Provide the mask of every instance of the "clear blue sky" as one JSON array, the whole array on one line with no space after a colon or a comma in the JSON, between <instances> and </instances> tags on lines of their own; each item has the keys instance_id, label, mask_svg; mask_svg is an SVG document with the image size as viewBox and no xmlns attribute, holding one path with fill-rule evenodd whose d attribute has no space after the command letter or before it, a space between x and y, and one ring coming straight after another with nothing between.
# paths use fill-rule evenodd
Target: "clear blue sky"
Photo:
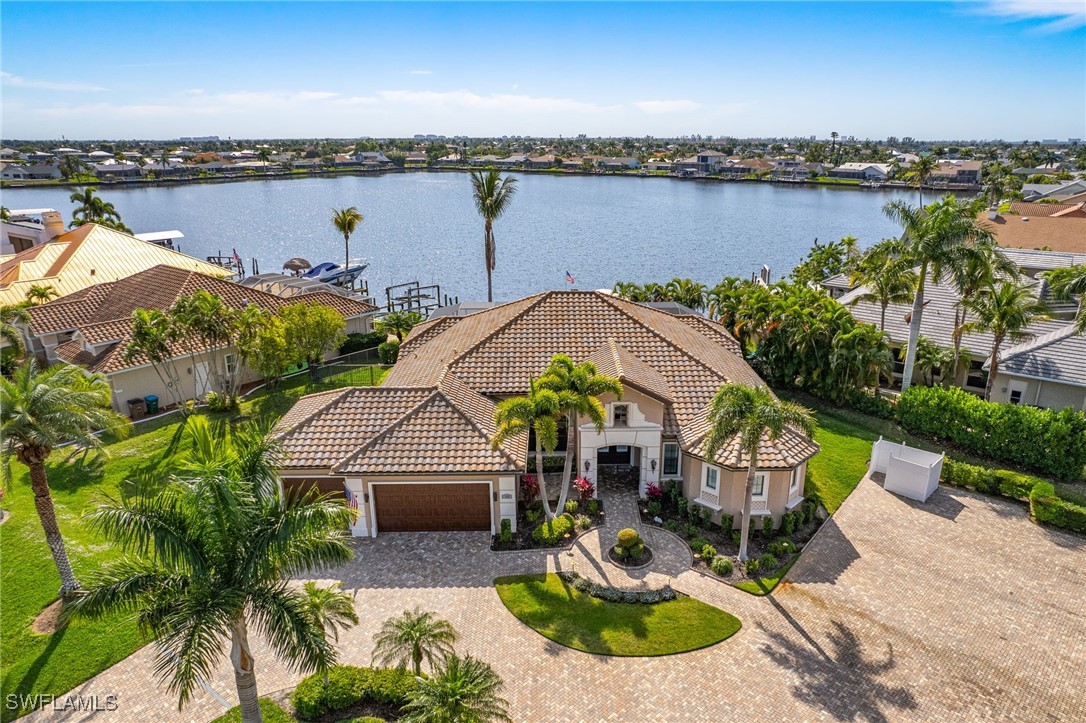
<instances>
[{"instance_id":1,"label":"clear blue sky","mask_svg":"<svg viewBox=\"0 0 1086 723\"><path fill-rule=\"evenodd\" d=\"M883 137L1032 139L1086 137L1086 3L1081 0L994 0L892 3L863 2L455 4L308 3L22 3L5 1L0 6L2 24L3 132L4 138L167 138L204 135L227 137L408 136L418 133L486 135L797 135Z\"/></svg>"}]
</instances>

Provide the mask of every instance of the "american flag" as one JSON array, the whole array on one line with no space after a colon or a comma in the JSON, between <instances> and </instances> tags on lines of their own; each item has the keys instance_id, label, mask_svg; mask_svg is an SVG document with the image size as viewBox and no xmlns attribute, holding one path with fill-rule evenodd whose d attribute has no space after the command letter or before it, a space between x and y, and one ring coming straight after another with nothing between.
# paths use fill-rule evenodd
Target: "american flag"
<instances>
[{"instance_id":1,"label":"american flag","mask_svg":"<svg viewBox=\"0 0 1086 723\"><path fill-rule=\"evenodd\" d=\"M241 258L235 248L234 247L233 252L233 256L234 262L240 265L242 262Z\"/></svg>"},{"instance_id":2,"label":"american flag","mask_svg":"<svg viewBox=\"0 0 1086 723\"><path fill-rule=\"evenodd\" d=\"M575 280L571 273L567 270L565 274L566 281L570 284L574 284Z\"/></svg>"}]
</instances>

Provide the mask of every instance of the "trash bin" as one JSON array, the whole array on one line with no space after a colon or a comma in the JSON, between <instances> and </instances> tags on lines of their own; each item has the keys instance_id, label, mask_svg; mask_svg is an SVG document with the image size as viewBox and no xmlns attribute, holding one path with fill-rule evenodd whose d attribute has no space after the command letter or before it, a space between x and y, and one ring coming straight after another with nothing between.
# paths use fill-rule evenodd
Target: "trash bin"
<instances>
[{"instance_id":1,"label":"trash bin","mask_svg":"<svg viewBox=\"0 0 1086 723\"><path fill-rule=\"evenodd\" d=\"M146 417L147 413L147 404L143 398L135 398L127 401L130 414L129 415L133 421L137 421Z\"/></svg>"},{"instance_id":2,"label":"trash bin","mask_svg":"<svg viewBox=\"0 0 1086 723\"><path fill-rule=\"evenodd\" d=\"M146 403L146 410L147 414L154 414L159 411L158 404L158 397L155 395L150 395L144 398Z\"/></svg>"}]
</instances>

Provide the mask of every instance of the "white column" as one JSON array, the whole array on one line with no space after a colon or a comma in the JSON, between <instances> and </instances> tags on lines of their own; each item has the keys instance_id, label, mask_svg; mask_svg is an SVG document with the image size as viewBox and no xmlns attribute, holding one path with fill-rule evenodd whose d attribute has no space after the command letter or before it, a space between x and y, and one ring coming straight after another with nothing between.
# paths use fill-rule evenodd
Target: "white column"
<instances>
[{"instance_id":1,"label":"white column","mask_svg":"<svg viewBox=\"0 0 1086 723\"><path fill-rule=\"evenodd\" d=\"M369 505L366 504L363 483L360 478L347 478L344 482L348 505L357 510L357 516L351 527L352 536L359 537L365 537L370 535L369 522Z\"/></svg>"},{"instance_id":2,"label":"white column","mask_svg":"<svg viewBox=\"0 0 1086 723\"><path fill-rule=\"evenodd\" d=\"M510 519L513 533L517 531L516 506L516 478L513 476L501 476L499 479L499 511L501 520Z\"/></svg>"}]
</instances>

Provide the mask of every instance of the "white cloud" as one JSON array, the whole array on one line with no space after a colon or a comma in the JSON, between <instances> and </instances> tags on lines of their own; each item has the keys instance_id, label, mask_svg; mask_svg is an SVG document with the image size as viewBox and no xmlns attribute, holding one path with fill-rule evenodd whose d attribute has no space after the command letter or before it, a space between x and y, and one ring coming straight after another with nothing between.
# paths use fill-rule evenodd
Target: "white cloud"
<instances>
[{"instance_id":1,"label":"white cloud","mask_svg":"<svg viewBox=\"0 0 1086 723\"><path fill-rule=\"evenodd\" d=\"M985 0L978 9L981 13L1020 20L1051 20L1040 28L1052 32L1077 29L1086 25L1086 3L1081 0Z\"/></svg>"},{"instance_id":2,"label":"white cloud","mask_svg":"<svg viewBox=\"0 0 1086 723\"><path fill-rule=\"evenodd\" d=\"M70 92L101 92L109 89L99 86L77 82L57 82L24 78L7 72L0 71L0 75L4 86L23 88Z\"/></svg>"},{"instance_id":3,"label":"white cloud","mask_svg":"<svg viewBox=\"0 0 1086 723\"><path fill-rule=\"evenodd\" d=\"M700 103L689 100L649 100L632 103L635 107L646 113L653 114L660 114L686 112L691 112L699 109L702 107Z\"/></svg>"},{"instance_id":4,"label":"white cloud","mask_svg":"<svg viewBox=\"0 0 1086 723\"><path fill-rule=\"evenodd\" d=\"M408 71L408 74L415 75L431 75L433 71L429 70L425 70L419 69L421 70L414 70Z\"/></svg>"}]
</instances>

